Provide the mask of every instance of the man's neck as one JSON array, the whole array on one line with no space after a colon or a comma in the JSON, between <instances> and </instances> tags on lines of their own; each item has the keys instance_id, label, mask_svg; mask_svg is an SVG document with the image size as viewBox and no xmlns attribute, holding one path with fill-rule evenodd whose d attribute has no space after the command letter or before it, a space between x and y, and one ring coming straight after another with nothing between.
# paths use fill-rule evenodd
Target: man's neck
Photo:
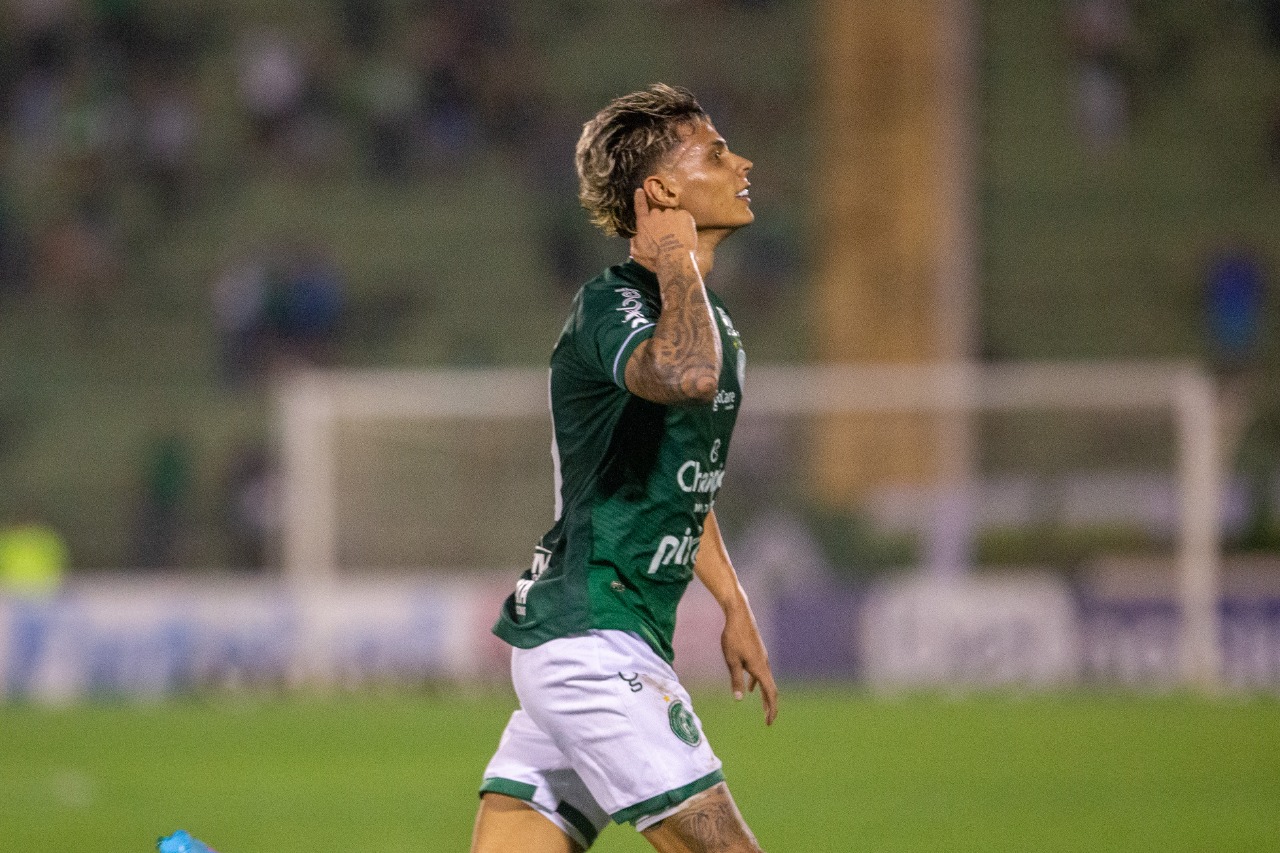
<instances>
[{"instance_id":1,"label":"man's neck","mask_svg":"<svg viewBox=\"0 0 1280 853\"><path fill-rule=\"evenodd\" d=\"M734 229L710 229L698 231L698 244L695 254L695 258L700 274L705 278L710 272L714 265L715 253L720 243L732 233Z\"/></svg>"},{"instance_id":2,"label":"man's neck","mask_svg":"<svg viewBox=\"0 0 1280 853\"><path fill-rule=\"evenodd\" d=\"M704 279L710 272L714 265L714 248L699 246L694 255L696 265L700 274ZM652 273L657 271L647 265L636 260L633 256L629 256L629 260L634 261Z\"/></svg>"},{"instance_id":3,"label":"man's neck","mask_svg":"<svg viewBox=\"0 0 1280 853\"><path fill-rule=\"evenodd\" d=\"M714 265L715 253L718 246L734 229L698 230L698 244L694 254L699 273L704 279L710 272Z\"/></svg>"}]
</instances>

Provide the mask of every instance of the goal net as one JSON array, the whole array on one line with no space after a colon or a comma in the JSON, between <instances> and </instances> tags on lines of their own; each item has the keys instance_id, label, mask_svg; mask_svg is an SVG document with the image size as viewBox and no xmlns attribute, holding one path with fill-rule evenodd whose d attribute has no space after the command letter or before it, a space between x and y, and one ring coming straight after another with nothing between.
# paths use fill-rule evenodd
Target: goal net
<instances>
[{"instance_id":1,"label":"goal net","mask_svg":"<svg viewBox=\"0 0 1280 853\"><path fill-rule=\"evenodd\" d=\"M1116 556L1159 566L1180 612L1177 671L1186 682L1211 686L1219 677L1218 575L1223 475L1213 383L1199 369L1183 364L1078 364L754 367L750 371L722 496L715 507L742 573L753 572L784 590L820 574L863 585L896 577L967 578L1031 567L1078 582ZM288 578L311 590L353 576L428 569L516 574L552 520L553 502L546 370L312 371L292 376L278 394L278 419L284 512L283 559Z\"/></svg>"}]
</instances>

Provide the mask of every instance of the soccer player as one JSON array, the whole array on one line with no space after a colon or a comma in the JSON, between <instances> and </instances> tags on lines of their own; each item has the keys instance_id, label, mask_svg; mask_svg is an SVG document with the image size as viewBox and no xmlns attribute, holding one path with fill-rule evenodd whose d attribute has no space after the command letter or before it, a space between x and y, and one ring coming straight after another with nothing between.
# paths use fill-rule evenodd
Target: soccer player
<instances>
[{"instance_id":1,"label":"soccer player","mask_svg":"<svg viewBox=\"0 0 1280 853\"><path fill-rule=\"evenodd\" d=\"M755 619L727 554L713 511L742 394L745 359L740 338L719 298L703 285L720 242L753 219L748 192L751 161L733 153L689 91L659 84L614 100L585 125L575 153L582 204L606 234L630 237L630 258L587 283L577 295L551 359L550 386L556 495L555 521L503 609L494 631L513 646L512 675L521 708L514 713L484 774L472 853L564 853L585 850L609 822L631 822L658 851L724 853L761 850L729 794L717 759L670 664L677 603L695 573L715 597L726 615L721 642L736 699L760 686L766 724L777 716L777 692Z\"/></svg>"}]
</instances>

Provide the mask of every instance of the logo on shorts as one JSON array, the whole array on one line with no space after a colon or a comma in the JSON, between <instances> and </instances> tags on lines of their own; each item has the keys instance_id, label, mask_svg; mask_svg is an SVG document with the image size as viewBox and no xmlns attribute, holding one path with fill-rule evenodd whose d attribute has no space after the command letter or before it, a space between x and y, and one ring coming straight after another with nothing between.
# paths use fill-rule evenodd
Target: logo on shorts
<instances>
[{"instance_id":1,"label":"logo on shorts","mask_svg":"<svg viewBox=\"0 0 1280 853\"><path fill-rule=\"evenodd\" d=\"M671 729L678 738L690 746L697 746L701 740L701 736L691 712L678 700L671 703L668 710L668 716Z\"/></svg>"}]
</instances>

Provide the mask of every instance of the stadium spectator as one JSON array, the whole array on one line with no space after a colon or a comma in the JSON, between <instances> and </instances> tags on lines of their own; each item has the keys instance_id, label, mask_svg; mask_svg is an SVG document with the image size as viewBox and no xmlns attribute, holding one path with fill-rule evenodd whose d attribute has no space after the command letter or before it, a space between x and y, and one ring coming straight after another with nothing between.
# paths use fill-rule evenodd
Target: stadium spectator
<instances>
[{"instance_id":1,"label":"stadium spectator","mask_svg":"<svg viewBox=\"0 0 1280 853\"><path fill-rule=\"evenodd\" d=\"M29 510L17 514L0 532L0 587L6 595L24 599L42 600L52 597L61 587L68 557L68 547L58 531L34 512Z\"/></svg>"},{"instance_id":2,"label":"stadium spectator","mask_svg":"<svg viewBox=\"0 0 1280 853\"><path fill-rule=\"evenodd\" d=\"M424 72L422 92L422 127L428 151L428 161L439 168L447 168L458 162L473 149L479 138L474 105L457 71L448 65L435 65Z\"/></svg>"},{"instance_id":3,"label":"stadium spectator","mask_svg":"<svg viewBox=\"0 0 1280 853\"><path fill-rule=\"evenodd\" d=\"M424 162L432 174L446 172L471 154L485 142L476 91L476 74L487 47L487 29L465 4L450 3L437 6L423 6L413 13L407 25L411 36L405 40L408 61L418 77L417 134Z\"/></svg>"},{"instance_id":4,"label":"stadium spectator","mask_svg":"<svg viewBox=\"0 0 1280 853\"><path fill-rule=\"evenodd\" d=\"M133 564L140 568L158 569L175 567L179 561L182 538L186 528L192 483L192 461L189 440L177 431L164 434L153 440L146 452L133 540Z\"/></svg>"},{"instance_id":5,"label":"stadium spectator","mask_svg":"<svg viewBox=\"0 0 1280 853\"><path fill-rule=\"evenodd\" d=\"M348 156L350 129L344 118L344 96L341 91L350 84L337 70L340 66L340 54L331 43L322 40L307 46L304 69L304 85L296 114L283 138L286 159L284 164L303 178L324 174L341 165Z\"/></svg>"},{"instance_id":6,"label":"stadium spectator","mask_svg":"<svg viewBox=\"0 0 1280 853\"><path fill-rule=\"evenodd\" d=\"M201 116L194 97L184 80L153 79L141 102L140 141L141 170L157 200L164 223L172 223L187 212L194 197L197 177L196 146L200 130Z\"/></svg>"},{"instance_id":7,"label":"stadium spectator","mask_svg":"<svg viewBox=\"0 0 1280 853\"><path fill-rule=\"evenodd\" d=\"M30 694L44 648L56 596L62 586L68 555L67 544L59 532L33 512L26 511L14 517L0 532L0 592L9 602L10 617L9 662L6 671L5 694L11 698L20 698Z\"/></svg>"},{"instance_id":8,"label":"stadium spectator","mask_svg":"<svg viewBox=\"0 0 1280 853\"><path fill-rule=\"evenodd\" d=\"M225 505L224 516L230 551L230 563L234 568L257 570L267 565L273 544L279 532L280 517L278 476L275 466L266 450L262 446L248 445L238 449L229 463L225 489Z\"/></svg>"},{"instance_id":9,"label":"stadium spectator","mask_svg":"<svg viewBox=\"0 0 1280 853\"><path fill-rule=\"evenodd\" d=\"M308 82L298 46L286 34L268 28L254 28L241 33L238 48L238 94L250 124L253 143L260 152L283 153L287 134L300 113Z\"/></svg>"},{"instance_id":10,"label":"stadium spectator","mask_svg":"<svg viewBox=\"0 0 1280 853\"><path fill-rule=\"evenodd\" d=\"M271 274L268 297L269 315L275 342L274 355L280 365L286 367L297 364L326 365L334 363L339 336L345 317L345 280L326 247L318 243L298 245L285 252L283 267Z\"/></svg>"},{"instance_id":11,"label":"stadium spectator","mask_svg":"<svg viewBox=\"0 0 1280 853\"><path fill-rule=\"evenodd\" d=\"M1234 241L1217 249L1211 256L1206 266L1204 281L1204 322L1217 371L1224 374L1236 374L1252 365L1260 353L1262 326L1266 297L1266 278L1262 261L1256 250L1238 241Z\"/></svg>"},{"instance_id":12,"label":"stadium spectator","mask_svg":"<svg viewBox=\"0 0 1280 853\"><path fill-rule=\"evenodd\" d=\"M71 311L80 319L80 332L87 337L97 333L102 309L119 285L122 262L122 249L115 234L84 209L51 222L37 237L33 271L35 290L53 303Z\"/></svg>"},{"instance_id":13,"label":"stadium spectator","mask_svg":"<svg viewBox=\"0 0 1280 853\"><path fill-rule=\"evenodd\" d=\"M230 258L223 267L212 289L213 314L218 343L220 375L230 386L238 387L259 377L265 364L267 333L265 323L269 269L265 252L254 247Z\"/></svg>"},{"instance_id":14,"label":"stadium spectator","mask_svg":"<svg viewBox=\"0 0 1280 853\"><path fill-rule=\"evenodd\" d=\"M64 78L56 71L38 66L33 66L20 70L9 98L9 128L12 138L11 153L15 161L38 166L52 161L58 150L59 131L62 119L62 104L66 86Z\"/></svg>"},{"instance_id":15,"label":"stadium spectator","mask_svg":"<svg viewBox=\"0 0 1280 853\"><path fill-rule=\"evenodd\" d=\"M127 174L131 160L133 130L137 121L137 109L123 77L114 69L100 67L87 62L78 63L67 79L62 108L58 149L61 160L59 167L68 188L82 211L105 225L118 187Z\"/></svg>"},{"instance_id":16,"label":"stadium spectator","mask_svg":"<svg viewBox=\"0 0 1280 853\"><path fill-rule=\"evenodd\" d=\"M420 81L411 68L397 57L388 56L370 60L363 68L359 81L359 110L364 119L365 130L364 149L370 173L376 178L392 182L408 177L414 163L414 147L415 109L420 100Z\"/></svg>"},{"instance_id":17,"label":"stadium spectator","mask_svg":"<svg viewBox=\"0 0 1280 853\"><path fill-rule=\"evenodd\" d=\"M1129 122L1130 98L1127 59L1132 37L1132 30L1127 0L1069 0L1067 27L1068 42L1074 61L1075 104L1076 122L1081 138L1091 150L1098 152L1110 149L1126 134Z\"/></svg>"}]
</instances>

